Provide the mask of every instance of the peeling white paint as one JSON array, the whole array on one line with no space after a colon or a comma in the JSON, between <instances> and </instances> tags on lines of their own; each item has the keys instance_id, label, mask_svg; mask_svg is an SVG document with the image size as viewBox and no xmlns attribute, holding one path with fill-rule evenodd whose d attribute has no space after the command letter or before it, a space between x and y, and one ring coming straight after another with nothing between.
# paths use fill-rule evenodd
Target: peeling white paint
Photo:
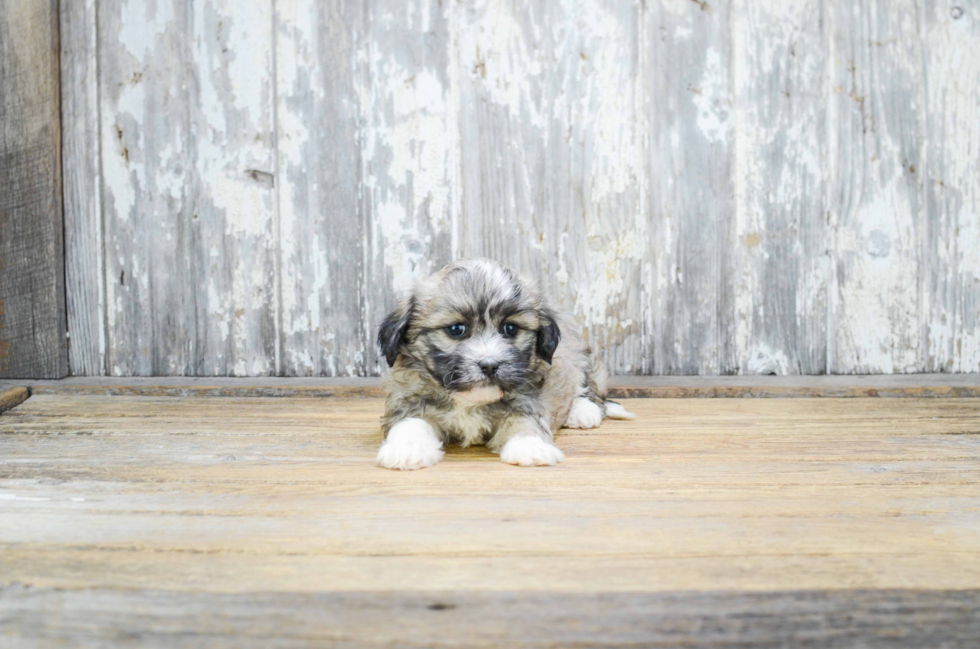
<instances>
[{"instance_id":1,"label":"peeling white paint","mask_svg":"<svg viewBox=\"0 0 980 649\"><path fill-rule=\"evenodd\" d=\"M697 123L708 142L727 142L730 138L732 119L732 111L728 71L718 51L714 48L709 48L705 55L704 73L699 86L695 91L694 103L698 111Z\"/></svg>"},{"instance_id":2,"label":"peeling white paint","mask_svg":"<svg viewBox=\"0 0 980 649\"><path fill-rule=\"evenodd\" d=\"M158 37L164 35L169 27L173 26L174 14L173 2L165 0L149 3L138 0L125 0L120 7L121 12L120 19L122 27L119 32L118 43L134 56L141 59L152 53Z\"/></svg>"},{"instance_id":3,"label":"peeling white paint","mask_svg":"<svg viewBox=\"0 0 980 649\"><path fill-rule=\"evenodd\" d=\"M593 343L619 371L679 371L656 353L705 371L739 372L980 370L980 220L978 216L980 48L973 12L952 18L950 2L935 2L919 13L886 5L805 0L718 3L564 0L524 7L500 0L319 3L314 0L207 0L191 3L100 0L100 122L105 222L104 321L108 332L107 363L114 375L149 373L356 375L379 371L371 337L382 312L416 278L458 255L493 254L542 280L547 290L579 319Z\"/></svg>"}]
</instances>

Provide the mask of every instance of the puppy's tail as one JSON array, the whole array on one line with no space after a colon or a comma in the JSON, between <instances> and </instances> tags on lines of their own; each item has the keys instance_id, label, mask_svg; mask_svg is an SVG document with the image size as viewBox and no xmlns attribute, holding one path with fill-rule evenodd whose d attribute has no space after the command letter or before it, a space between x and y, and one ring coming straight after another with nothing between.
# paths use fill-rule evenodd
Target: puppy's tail
<instances>
[{"instance_id":1,"label":"puppy's tail","mask_svg":"<svg viewBox=\"0 0 980 649\"><path fill-rule=\"evenodd\" d=\"M633 420L636 416L634 413L627 411L620 403L606 399L604 402L605 417L616 420Z\"/></svg>"},{"instance_id":2,"label":"puppy's tail","mask_svg":"<svg viewBox=\"0 0 980 649\"><path fill-rule=\"evenodd\" d=\"M598 356L592 353L591 349L586 350L589 361L586 373L586 382L585 389L591 392L592 400L601 406L605 418L617 420L630 420L635 418L635 414L628 411L620 404L607 398L608 390L608 370Z\"/></svg>"}]
</instances>

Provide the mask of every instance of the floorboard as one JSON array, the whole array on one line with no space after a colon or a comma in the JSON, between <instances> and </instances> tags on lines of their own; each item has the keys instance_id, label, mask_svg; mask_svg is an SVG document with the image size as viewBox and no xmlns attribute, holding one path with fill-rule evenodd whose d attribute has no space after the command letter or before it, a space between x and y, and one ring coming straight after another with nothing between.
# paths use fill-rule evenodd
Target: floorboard
<instances>
[{"instance_id":1,"label":"floorboard","mask_svg":"<svg viewBox=\"0 0 980 649\"><path fill-rule=\"evenodd\" d=\"M341 646L842 646L971 646L980 610L980 399L635 399L624 403L640 417L589 431L562 431L557 439L568 460L558 467L524 469L504 465L483 448L450 448L443 463L421 472L396 473L374 467L382 402L375 398L207 398L38 393L0 417L0 645L103 645L292 646L334 644Z\"/></svg>"}]
</instances>

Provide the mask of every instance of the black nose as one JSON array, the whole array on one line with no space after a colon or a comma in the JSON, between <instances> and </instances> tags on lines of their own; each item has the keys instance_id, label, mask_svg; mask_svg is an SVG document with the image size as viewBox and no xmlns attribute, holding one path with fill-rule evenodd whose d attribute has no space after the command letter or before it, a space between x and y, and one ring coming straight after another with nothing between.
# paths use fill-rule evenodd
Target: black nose
<instances>
[{"instance_id":1,"label":"black nose","mask_svg":"<svg viewBox=\"0 0 980 649\"><path fill-rule=\"evenodd\" d=\"M487 377L493 377L496 373L500 363L494 360L486 359L479 362L478 361L478 365Z\"/></svg>"}]
</instances>

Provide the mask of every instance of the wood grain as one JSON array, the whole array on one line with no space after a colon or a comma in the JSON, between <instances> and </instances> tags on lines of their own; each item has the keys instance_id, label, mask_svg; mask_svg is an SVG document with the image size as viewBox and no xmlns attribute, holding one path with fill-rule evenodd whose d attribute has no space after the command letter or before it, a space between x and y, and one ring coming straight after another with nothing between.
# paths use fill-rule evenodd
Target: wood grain
<instances>
[{"instance_id":1,"label":"wood grain","mask_svg":"<svg viewBox=\"0 0 980 649\"><path fill-rule=\"evenodd\" d=\"M821 77L827 67L822 3L814 0L784 1L736 0L733 11L735 98L735 239L727 243L733 250L736 288L734 332L737 350L736 371L746 374L811 374L827 372L827 233L825 208L826 80ZM886 303L894 298L890 291L880 297ZM865 372L889 371L878 367Z\"/></svg>"},{"instance_id":2,"label":"wood grain","mask_svg":"<svg viewBox=\"0 0 980 649\"><path fill-rule=\"evenodd\" d=\"M264 375L276 373L276 311L277 295L274 100L271 2L165 0L147 5L108 0L99 4L101 146L104 184L108 375Z\"/></svg>"},{"instance_id":3,"label":"wood grain","mask_svg":"<svg viewBox=\"0 0 980 649\"><path fill-rule=\"evenodd\" d=\"M4 383L0 383L0 413L10 409L18 405L24 401L29 397L29 392L27 388L22 386L15 386Z\"/></svg>"},{"instance_id":4,"label":"wood grain","mask_svg":"<svg viewBox=\"0 0 980 649\"><path fill-rule=\"evenodd\" d=\"M976 5L947 1L924 2L926 37L924 51L927 92L926 102L928 150L928 167L923 180L927 215L919 240L922 247L923 354L926 371L958 372L980 363L980 185L980 163L976 154L980 144L980 120L975 119L980 101L980 10Z\"/></svg>"},{"instance_id":5,"label":"wood grain","mask_svg":"<svg viewBox=\"0 0 980 649\"><path fill-rule=\"evenodd\" d=\"M650 141L649 210L651 245L644 256L644 344L643 373L716 375L737 373L734 327L735 274L733 264L734 218L734 116L731 27L732 3L687 3L650 3L644 34L645 50L650 53L645 77L653 81L648 89Z\"/></svg>"},{"instance_id":6,"label":"wood grain","mask_svg":"<svg viewBox=\"0 0 980 649\"><path fill-rule=\"evenodd\" d=\"M364 318L369 292L365 277L366 260L363 251L369 228L365 212L366 197L362 195L365 178L360 147L362 135L360 97L367 71L356 61L364 46L366 17L361 1L325 2L308 1L275 4L277 145L280 257L282 290L279 373L288 376L359 376L372 373L376 360L370 323Z\"/></svg>"},{"instance_id":7,"label":"wood grain","mask_svg":"<svg viewBox=\"0 0 980 649\"><path fill-rule=\"evenodd\" d=\"M65 303L64 243L61 178L58 2L51 0L24 3L16 0L0 1L0 177L0 377L39 378L61 378L68 373Z\"/></svg>"},{"instance_id":8,"label":"wood grain","mask_svg":"<svg viewBox=\"0 0 980 649\"><path fill-rule=\"evenodd\" d=\"M168 0L144 5L117 0L62 3L65 143L69 302L75 374L376 377L384 369L372 339L377 323L414 279L459 256L492 256L540 280L549 296L571 312L615 374L788 375L980 371L980 212L977 208L977 8L949 1L679 0L615 1L409 0L258 2Z\"/></svg>"},{"instance_id":9,"label":"wood grain","mask_svg":"<svg viewBox=\"0 0 980 649\"><path fill-rule=\"evenodd\" d=\"M643 4L596 0L585 2L465 2L456 12L460 177L462 196L458 255L493 257L539 280L548 294L581 323L587 340L602 351L613 372L626 374L643 372L643 273L649 258L645 196L647 121L643 83L647 53L641 50L646 28Z\"/></svg>"},{"instance_id":10,"label":"wood grain","mask_svg":"<svg viewBox=\"0 0 980 649\"><path fill-rule=\"evenodd\" d=\"M382 401L375 399L221 399L35 395L0 419L1 544L5 558L0 578L46 588L120 588L226 592L278 591L539 590L562 592L872 588L976 588L980 582L978 546L980 401L975 400L635 400L627 403L641 417L633 423L608 422L597 431L563 431L557 440L569 459L554 469L522 470L507 466L482 448L450 449L445 461L431 470L405 474L374 468Z\"/></svg>"},{"instance_id":11,"label":"wood grain","mask_svg":"<svg viewBox=\"0 0 980 649\"><path fill-rule=\"evenodd\" d=\"M830 4L831 121L839 131L830 137L829 161L830 181L829 219L833 230L835 269L831 286L831 335L828 371L834 373L917 372L925 369L921 338L924 326L941 324L921 310L920 238L924 223L925 75L922 42L924 28L921 15L908 3L850 0Z\"/></svg>"},{"instance_id":12,"label":"wood grain","mask_svg":"<svg viewBox=\"0 0 980 649\"><path fill-rule=\"evenodd\" d=\"M68 328L71 333L69 360L71 374L79 376L105 376L106 347L105 254L102 202L102 191L98 79L98 30L96 14L97 0L60 3L62 157L65 231L65 272Z\"/></svg>"},{"instance_id":13,"label":"wood grain","mask_svg":"<svg viewBox=\"0 0 980 649\"><path fill-rule=\"evenodd\" d=\"M299 645L345 637L368 645L390 643L398 632L422 646L437 635L445 645L535 644L577 632L599 645L690 642L722 647L739 641L811 638L815 646L886 643L915 647L924 636L962 643L974 635L980 583L980 444L980 399L631 400L625 404L640 416L634 422L607 422L597 431L562 431L557 438L569 459L558 467L526 470L504 465L483 448L449 449L445 462L421 472L395 473L372 465L380 434L381 399L236 399L36 394L0 419L0 633L25 643L71 637L84 644L125 632L152 646L183 637L192 643L259 645L273 633Z\"/></svg>"},{"instance_id":14,"label":"wood grain","mask_svg":"<svg viewBox=\"0 0 980 649\"><path fill-rule=\"evenodd\" d=\"M402 0L371 0L365 3L365 41L358 53L359 93L359 123L364 128L360 136L359 160L364 181L361 188L366 231L362 239L365 268L363 290L364 374L378 375L384 364L373 341L379 323L411 286L414 278L435 272L454 258L453 233L458 212L454 190L454 138L456 129L451 87L451 16L457 3L421 0L408 9Z\"/></svg>"},{"instance_id":15,"label":"wood grain","mask_svg":"<svg viewBox=\"0 0 980 649\"><path fill-rule=\"evenodd\" d=\"M843 646L882 647L972 647L980 631L980 594L977 590L795 591L780 593L703 593L699 592L570 594L498 592L368 593L260 593L240 595L152 591L97 590L65 591L16 585L0 590L0 630L20 644L62 643L78 647L117 644L120 636L143 647L257 647L280 646L437 647L674 646L716 648L801 646L831 649Z\"/></svg>"}]
</instances>

